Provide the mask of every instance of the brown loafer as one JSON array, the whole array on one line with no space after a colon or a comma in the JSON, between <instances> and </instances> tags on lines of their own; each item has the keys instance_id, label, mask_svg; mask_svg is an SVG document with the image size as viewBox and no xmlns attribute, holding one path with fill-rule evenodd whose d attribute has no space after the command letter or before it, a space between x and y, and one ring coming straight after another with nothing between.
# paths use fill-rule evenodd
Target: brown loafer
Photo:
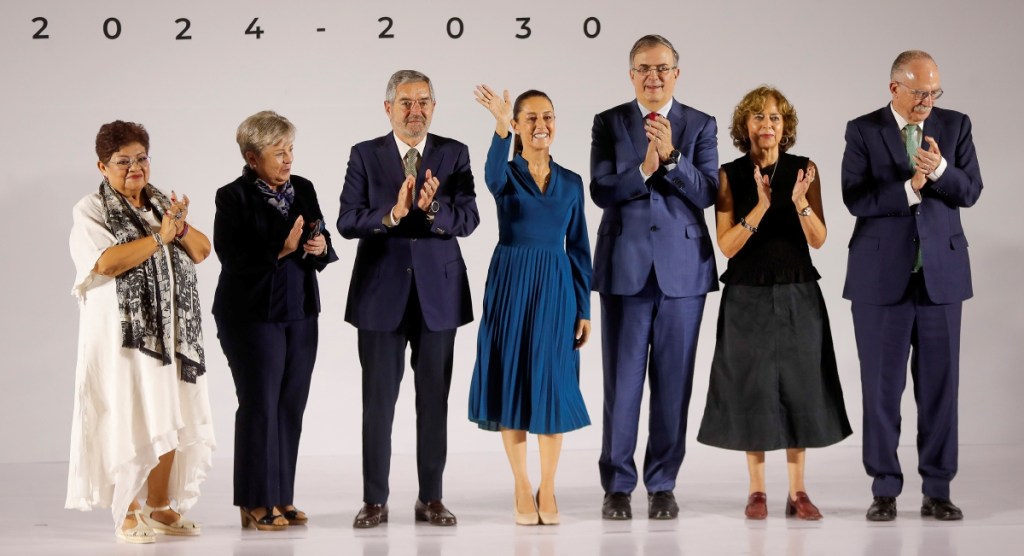
<instances>
[{"instance_id":1,"label":"brown loafer","mask_svg":"<svg viewBox=\"0 0 1024 556\"><path fill-rule=\"evenodd\" d=\"M440 500L430 501L425 503L417 499L414 509L415 520L419 522L428 522L432 525L439 526L453 526L457 524L457 519L445 506Z\"/></svg>"},{"instance_id":2,"label":"brown loafer","mask_svg":"<svg viewBox=\"0 0 1024 556\"><path fill-rule=\"evenodd\" d=\"M785 512L787 517L795 516L800 519L805 520L818 520L822 519L822 515L818 509L809 499L806 493L799 490L796 494L796 501L787 496L787 502Z\"/></svg>"},{"instance_id":3,"label":"brown loafer","mask_svg":"<svg viewBox=\"0 0 1024 556\"><path fill-rule=\"evenodd\" d=\"M745 515L747 519L760 520L766 519L767 515L766 493L762 492L754 492L749 495L747 504L745 510Z\"/></svg>"},{"instance_id":4,"label":"brown loafer","mask_svg":"<svg viewBox=\"0 0 1024 556\"><path fill-rule=\"evenodd\" d=\"M364 503L353 523L353 528L371 528L376 527L382 523L388 523L388 508L387 504L374 504Z\"/></svg>"}]
</instances>

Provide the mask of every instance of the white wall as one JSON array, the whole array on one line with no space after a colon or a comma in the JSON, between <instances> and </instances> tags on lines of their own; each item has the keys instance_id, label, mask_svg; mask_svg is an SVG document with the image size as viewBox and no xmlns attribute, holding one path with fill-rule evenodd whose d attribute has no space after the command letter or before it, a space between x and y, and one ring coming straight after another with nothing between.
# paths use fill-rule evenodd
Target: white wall
<instances>
[{"instance_id":1,"label":"white wall","mask_svg":"<svg viewBox=\"0 0 1024 556\"><path fill-rule=\"evenodd\" d=\"M928 49L940 64L946 94L938 104L971 114L986 189L977 206L962 212L973 261L976 297L964 305L959 439L962 444L1021 443L1024 436L1015 413L1024 381L1019 371L1024 327L1016 281L1022 267L1019 174L1012 149L1022 122L1017 98L1024 87L1019 69L1021 4L1010 1L903 3L879 0L839 3L804 0L663 3L646 15L630 2L516 2L514 9L491 2L421 2L239 1L227 2L49 1L4 0L0 18L0 152L3 158L0 228L6 261L1 290L0 462L66 460L71 416L78 309L69 292L74 273L67 246L71 206L100 183L92 144L99 125L115 119L139 121L151 131L152 183L192 197L191 220L196 227L212 233L214 190L238 176L242 163L233 136L238 122L259 109L276 109L298 125L295 172L314 181L332 229L350 146L389 131L382 104L386 78L399 68L419 68L434 79L438 100L432 131L468 143L478 181L481 227L462 243L479 313L487 263L496 238L495 206L481 183L483 161L494 120L471 99L477 82L518 92L530 87L547 91L555 102L559 128L553 154L559 163L589 178L589 136L594 113L632 98L626 63L631 42L647 32L666 35L681 53L677 99L718 117L720 160L738 157L726 133L733 106L747 90L761 83L773 83L788 95L800 112L800 143L791 151L816 160L822 179L830 240L814 256L830 311L848 410L856 432L846 443L860 444L859 374L848 302L840 298L853 219L842 205L838 180L846 121L887 103L888 68L897 52L910 48ZM354 329L342 320L355 243L338 238L335 245L342 260L322 274L321 349L306 417L303 455L359 453L360 383ZM477 330L474 324L460 329L450 408L451 451L501 450L498 437L477 430L464 418ZM207 311L205 332L219 456L231 455L235 401L230 375ZM595 339L583 352L581 383L595 425L566 437L567 449L597 449L600 445L601 380L599 304L594 295ZM703 410L719 295L709 295L697 360L690 434L693 438ZM395 451L411 453L414 439L412 392L407 379L396 419ZM214 258L200 266L200 294L209 308L220 267ZM446 21L455 15L464 20L464 35L455 41L445 33ZM118 16L123 32L115 41L103 37L103 21ZM905 444L914 442L911 392L907 392ZM599 17L602 32L594 40L583 36L583 21ZM175 41L178 17L190 19L192 40ZM531 17L532 37L516 40L517 17ZM392 16L394 39L380 40L381 16ZM48 18L47 40L32 40L40 16ZM259 40L243 32L255 16L265 32ZM587 213L593 237L601 213L591 204ZM736 455L715 450L708 457L732 458Z\"/></svg>"}]
</instances>

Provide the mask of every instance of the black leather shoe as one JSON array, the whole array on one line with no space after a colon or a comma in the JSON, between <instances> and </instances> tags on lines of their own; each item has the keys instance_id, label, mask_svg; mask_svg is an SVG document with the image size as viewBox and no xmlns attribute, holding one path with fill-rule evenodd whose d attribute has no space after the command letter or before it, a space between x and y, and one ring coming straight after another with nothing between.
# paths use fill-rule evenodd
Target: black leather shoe
<instances>
[{"instance_id":1,"label":"black leather shoe","mask_svg":"<svg viewBox=\"0 0 1024 556\"><path fill-rule=\"evenodd\" d=\"M364 503L353 523L353 528L371 528L376 527L382 523L388 523L388 508L387 504L374 504Z\"/></svg>"},{"instance_id":2,"label":"black leather shoe","mask_svg":"<svg viewBox=\"0 0 1024 556\"><path fill-rule=\"evenodd\" d=\"M941 499L924 496L921 509L921 515L934 517L936 520L945 521L954 521L963 519L963 514L961 510L948 499Z\"/></svg>"},{"instance_id":3,"label":"black leather shoe","mask_svg":"<svg viewBox=\"0 0 1024 556\"><path fill-rule=\"evenodd\" d=\"M897 514L896 501L895 497L879 496L875 496L871 505L866 513L866 517L868 521L882 522L895 520Z\"/></svg>"},{"instance_id":4,"label":"black leather shoe","mask_svg":"<svg viewBox=\"0 0 1024 556\"><path fill-rule=\"evenodd\" d=\"M679 508L672 491L660 491L648 494L648 509L649 519L655 519L659 520L674 519L678 517Z\"/></svg>"},{"instance_id":5,"label":"black leather shoe","mask_svg":"<svg viewBox=\"0 0 1024 556\"><path fill-rule=\"evenodd\" d=\"M630 494L622 492L605 493L602 509L602 518L612 520L630 520L632 516L630 501Z\"/></svg>"},{"instance_id":6,"label":"black leather shoe","mask_svg":"<svg viewBox=\"0 0 1024 556\"><path fill-rule=\"evenodd\" d=\"M457 524L457 519L445 506L440 500L425 502L417 500L414 508L415 520L419 522L428 522L432 525L439 526L453 526Z\"/></svg>"}]
</instances>

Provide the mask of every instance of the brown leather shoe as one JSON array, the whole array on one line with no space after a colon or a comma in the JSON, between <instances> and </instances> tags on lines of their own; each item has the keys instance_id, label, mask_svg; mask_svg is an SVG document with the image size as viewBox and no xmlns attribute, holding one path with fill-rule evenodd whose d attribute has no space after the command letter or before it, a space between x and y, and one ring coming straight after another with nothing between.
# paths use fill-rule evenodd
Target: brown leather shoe
<instances>
[{"instance_id":1,"label":"brown leather shoe","mask_svg":"<svg viewBox=\"0 0 1024 556\"><path fill-rule=\"evenodd\" d=\"M754 492L749 495L747 504L745 510L745 515L747 519L760 520L766 519L767 515L766 494L763 492Z\"/></svg>"},{"instance_id":2,"label":"brown leather shoe","mask_svg":"<svg viewBox=\"0 0 1024 556\"><path fill-rule=\"evenodd\" d=\"M796 501L787 496L787 502L785 512L787 517L795 516L803 520L818 520L822 519L822 515L816 506L810 500L806 493L800 490L796 494Z\"/></svg>"},{"instance_id":3,"label":"brown leather shoe","mask_svg":"<svg viewBox=\"0 0 1024 556\"><path fill-rule=\"evenodd\" d=\"M417 500L414 508L415 520L419 522L428 522L432 525L439 526L455 526L457 523L457 519L445 506L440 500L424 502Z\"/></svg>"},{"instance_id":4,"label":"brown leather shoe","mask_svg":"<svg viewBox=\"0 0 1024 556\"><path fill-rule=\"evenodd\" d=\"M374 504L364 503L353 523L353 528L371 528L376 527L382 523L388 523L388 508L387 504Z\"/></svg>"}]
</instances>

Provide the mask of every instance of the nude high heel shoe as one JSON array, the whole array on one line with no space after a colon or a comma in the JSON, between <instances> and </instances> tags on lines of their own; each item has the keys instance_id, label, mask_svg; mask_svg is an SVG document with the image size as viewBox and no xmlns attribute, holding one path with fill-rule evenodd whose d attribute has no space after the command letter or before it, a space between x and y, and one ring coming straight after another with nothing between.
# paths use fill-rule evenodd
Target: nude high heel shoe
<instances>
[{"instance_id":1,"label":"nude high heel shoe","mask_svg":"<svg viewBox=\"0 0 1024 556\"><path fill-rule=\"evenodd\" d=\"M514 495L514 512L515 520L518 525L533 526L540 524L540 518L535 501L533 511L523 513L519 512L518 500L517 495Z\"/></svg>"},{"instance_id":2,"label":"nude high heel shoe","mask_svg":"<svg viewBox=\"0 0 1024 556\"><path fill-rule=\"evenodd\" d=\"M538 508L538 515L541 525L558 525L560 522L560 514L557 508L557 499L553 496L556 506L556 510L553 512L541 512L539 509L540 505L539 498L539 489L538 491L535 500L536 507Z\"/></svg>"}]
</instances>

